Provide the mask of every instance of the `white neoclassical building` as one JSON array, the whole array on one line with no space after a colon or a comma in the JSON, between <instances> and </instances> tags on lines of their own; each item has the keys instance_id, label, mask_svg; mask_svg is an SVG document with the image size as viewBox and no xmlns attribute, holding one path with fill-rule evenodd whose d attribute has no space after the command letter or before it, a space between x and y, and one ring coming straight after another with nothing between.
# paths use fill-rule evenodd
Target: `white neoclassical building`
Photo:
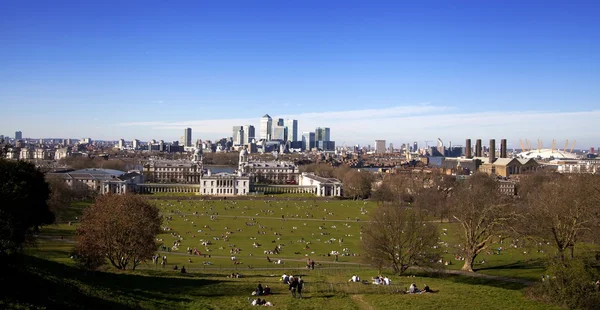
<instances>
[{"instance_id":1,"label":"white neoclassical building","mask_svg":"<svg viewBox=\"0 0 600 310\"><path fill-rule=\"evenodd\" d=\"M307 172L301 174L300 178L300 182L299 186L303 187L306 186L310 186L314 187L314 194L318 196L333 197L338 197L342 196L342 183L338 180L334 178L326 178L314 175L313 173L305 173Z\"/></svg>"}]
</instances>

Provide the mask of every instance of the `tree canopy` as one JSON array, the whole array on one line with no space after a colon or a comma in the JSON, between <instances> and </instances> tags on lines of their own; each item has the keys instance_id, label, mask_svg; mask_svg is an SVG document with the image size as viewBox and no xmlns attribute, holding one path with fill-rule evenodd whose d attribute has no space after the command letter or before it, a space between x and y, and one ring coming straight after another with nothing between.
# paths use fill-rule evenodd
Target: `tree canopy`
<instances>
[{"instance_id":1,"label":"tree canopy","mask_svg":"<svg viewBox=\"0 0 600 310\"><path fill-rule=\"evenodd\" d=\"M40 226L53 223L54 217L47 203L50 194L50 190L48 185L45 181L43 173L32 164L22 161L11 161L0 159L0 256L4 256L13 254L19 251L25 242Z\"/></svg>"},{"instance_id":2,"label":"tree canopy","mask_svg":"<svg viewBox=\"0 0 600 310\"><path fill-rule=\"evenodd\" d=\"M157 235L160 231L161 219L158 208L148 203L143 197L131 194L125 195L109 195L99 196L93 205L84 211L81 224L77 231L77 237L76 251L80 261L87 267L92 269L102 264L106 258L116 268L124 270L130 267L134 269L142 262L151 257L156 252L157 246L155 240Z\"/></svg>"}]
</instances>

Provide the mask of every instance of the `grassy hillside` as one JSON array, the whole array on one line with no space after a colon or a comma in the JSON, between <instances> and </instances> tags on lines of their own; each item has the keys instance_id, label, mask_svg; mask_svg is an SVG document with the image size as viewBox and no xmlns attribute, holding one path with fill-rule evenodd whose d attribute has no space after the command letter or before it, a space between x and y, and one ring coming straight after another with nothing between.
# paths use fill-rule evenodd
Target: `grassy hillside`
<instances>
[{"instance_id":1,"label":"grassy hillside","mask_svg":"<svg viewBox=\"0 0 600 310\"><path fill-rule=\"evenodd\" d=\"M119 272L107 267L103 272L87 273L75 268L70 255L80 212L87 205L79 204L72 208L70 222L43 228L37 247L31 247L19 263L15 262L1 278L2 283L15 283L2 292L0 308L8 307L64 309L94 308L193 309L249 309L251 293L259 282L272 287L275 294L266 298L278 308L323 309L392 309L403 307L422 309L454 309L468 306L473 309L549 309L546 305L524 299L522 292L523 284L457 275L433 276L418 274L414 277L388 275L392 280L392 286L366 285L346 282L354 272L367 280L378 273L360 262L360 227L368 218L375 204L361 201L335 201L303 199L279 200L221 200L200 201L184 199L150 200L159 207L165 219L163 231L159 237L171 250L157 252L168 257L166 269L148 262L135 271ZM497 251L482 255L487 262L477 265L479 272L535 280L542 274L543 267L537 260L547 254L545 245L526 245L514 240L506 240L491 247ZM456 224L442 224L440 245L448 252L445 259L453 262L448 268L456 270L461 262L454 259L458 244ZM293 300L278 278L284 272L302 275L306 283L305 300ZM420 287L427 284L439 293L416 295L402 294L413 281ZM268 254L272 260L282 260L282 264L267 263L265 250L272 250L281 244L281 254ZM308 256L317 262L316 270L307 270L305 266ZM333 256L327 256L332 250L345 254L335 263ZM187 247L199 249L201 256L186 254ZM187 267L187 275L171 269L174 265ZM243 274L241 279L226 278L232 272ZM175 240L181 242L178 248L171 248ZM236 248L241 249L237 255L229 252ZM210 245L202 245L202 241L210 241ZM236 255L237 265L230 259Z\"/></svg>"}]
</instances>

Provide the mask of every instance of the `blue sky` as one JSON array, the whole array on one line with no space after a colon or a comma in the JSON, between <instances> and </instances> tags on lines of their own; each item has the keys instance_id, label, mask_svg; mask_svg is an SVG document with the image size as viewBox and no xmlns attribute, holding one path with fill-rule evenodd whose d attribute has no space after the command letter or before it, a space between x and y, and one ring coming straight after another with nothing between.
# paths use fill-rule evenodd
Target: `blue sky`
<instances>
[{"instance_id":1,"label":"blue sky","mask_svg":"<svg viewBox=\"0 0 600 310\"><path fill-rule=\"evenodd\" d=\"M231 126L250 123L258 126L262 114L298 118L300 131L314 130L316 126L331 127L333 139L348 144L373 144L374 138L396 143L431 140L462 141L466 138L506 138L517 147L519 139L577 139L579 147L600 145L597 122L600 112L600 1L453 1L8 1L0 2L0 110L3 115L0 133L12 136L18 128L28 137L91 137L95 139L179 139L187 125L194 129L194 138L213 139L231 135Z\"/></svg>"}]
</instances>

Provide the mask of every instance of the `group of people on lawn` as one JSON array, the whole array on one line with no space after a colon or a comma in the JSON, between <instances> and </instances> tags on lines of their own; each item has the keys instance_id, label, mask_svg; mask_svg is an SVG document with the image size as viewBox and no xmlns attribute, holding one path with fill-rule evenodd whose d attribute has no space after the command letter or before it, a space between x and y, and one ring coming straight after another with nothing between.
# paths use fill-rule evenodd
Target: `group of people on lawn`
<instances>
[{"instance_id":1,"label":"group of people on lawn","mask_svg":"<svg viewBox=\"0 0 600 310\"><path fill-rule=\"evenodd\" d=\"M433 292L429 287L429 286L425 284L422 290L417 288L416 284L412 283L406 293L413 294L427 293L431 293ZM391 281L387 276L383 276L379 275L373 278L372 279L372 284L379 285L391 285ZM365 280L362 283L359 276L355 274L353 274L351 278L347 281L350 282L357 282L361 283L368 284L369 282Z\"/></svg>"},{"instance_id":2,"label":"group of people on lawn","mask_svg":"<svg viewBox=\"0 0 600 310\"><path fill-rule=\"evenodd\" d=\"M304 285L303 279L299 276L295 276L291 275L283 274L280 281L284 284L288 285L288 289L289 289L293 298L302 299L302 292ZM264 288L260 282L254 292L252 292L252 296L267 296L272 294L270 287L266 284ZM273 306L272 302L268 302L264 299L259 298L251 301L251 305Z\"/></svg>"},{"instance_id":3,"label":"group of people on lawn","mask_svg":"<svg viewBox=\"0 0 600 310\"><path fill-rule=\"evenodd\" d=\"M372 284L379 285L389 285L391 284L391 280L386 276L383 276L379 275L373 278L372 279ZM361 282L360 277L355 274L353 274L351 278L347 281L350 282ZM364 283L368 283L366 280L362 282Z\"/></svg>"}]
</instances>

